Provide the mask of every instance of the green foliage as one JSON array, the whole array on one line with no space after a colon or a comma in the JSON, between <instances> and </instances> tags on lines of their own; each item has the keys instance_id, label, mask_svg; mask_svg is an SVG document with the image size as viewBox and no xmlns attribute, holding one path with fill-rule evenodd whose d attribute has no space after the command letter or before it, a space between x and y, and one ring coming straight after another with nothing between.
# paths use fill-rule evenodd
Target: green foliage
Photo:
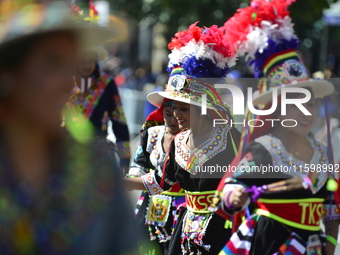
<instances>
[{"instance_id":1,"label":"green foliage","mask_svg":"<svg viewBox=\"0 0 340 255\"><path fill-rule=\"evenodd\" d=\"M199 26L210 26L215 24L220 26L234 14L238 8L242 8L248 6L251 0L109 0L111 9L133 19L139 24L143 26L152 26L157 23L164 24L167 28L165 35L168 42L171 38L177 31L185 30L190 24L200 20ZM296 33L301 42L301 49L312 53L313 59L308 65L315 65L311 68L317 70L319 67L317 63L321 45L325 42L325 33L323 32L324 24L322 20L323 10L329 8L329 4L336 0L297 0L290 7L291 16ZM337 46L340 42L340 27L330 27L328 35L328 49L327 53L333 55L337 58L340 58L340 53ZM87 0L77 0L85 2Z\"/></svg>"},{"instance_id":2,"label":"green foliage","mask_svg":"<svg viewBox=\"0 0 340 255\"><path fill-rule=\"evenodd\" d=\"M149 24L153 24L157 22L167 25L168 29L167 36L169 37L179 30L182 30L192 23L199 21L201 26L210 26L213 24L222 25L227 19L235 13L236 9L240 7L241 0L163 0L110 0L111 5L114 10L123 12L133 17L138 21L145 22Z\"/></svg>"},{"instance_id":3,"label":"green foliage","mask_svg":"<svg viewBox=\"0 0 340 255\"><path fill-rule=\"evenodd\" d=\"M249 5L250 0L108 0L115 11L123 12L133 17L138 21L141 21L151 25L157 22L167 25L168 29L167 36L170 38L176 31L185 29L189 25L194 22L199 21L201 26L209 26L213 24L221 25L236 12L237 9ZM315 31L314 23L322 19L322 10L329 8L328 0L297 0L290 8L292 20L295 24L295 30L300 38L305 38L318 39L319 33Z\"/></svg>"}]
</instances>

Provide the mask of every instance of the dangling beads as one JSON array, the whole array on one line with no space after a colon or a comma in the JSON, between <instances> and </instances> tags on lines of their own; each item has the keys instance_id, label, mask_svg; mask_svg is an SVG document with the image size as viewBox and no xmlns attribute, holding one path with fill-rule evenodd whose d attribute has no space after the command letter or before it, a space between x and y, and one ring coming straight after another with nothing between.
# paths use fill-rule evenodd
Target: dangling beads
<instances>
[{"instance_id":1,"label":"dangling beads","mask_svg":"<svg viewBox=\"0 0 340 255\"><path fill-rule=\"evenodd\" d=\"M174 233L174 228L172 228L171 233L171 237Z\"/></svg>"},{"instance_id":2,"label":"dangling beads","mask_svg":"<svg viewBox=\"0 0 340 255\"><path fill-rule=\"evenodd\" d=\"M156 233L158 237L160 243L162 243L167 242L167 241L164 235L160 229L156 226L155 227Z\"/></svg>"},{"instance_id":3,"label":"dangling beads","mask_svg":"<svg viewBox=\"0 0 340 255\"><path fill-rule=\"evenodd\" d=\"M187 243L188 245L189 255L194 255L194 252L192 251L191 250L190 240L189 239Z\"/></svg>"},{"instance_id":4,"label":"dangling beads","mask_svg":"<svg viewBox=\"0 0 340 255\"><path fill-rule=\"evenodd\" d=\"M156 236L154 236L152 232L153 232L151 227L149 224L148 228L150 239L151 241L156 240Z\"/></svg>"},{"instance_id":5,"label":"dangling beads","mask_svg":"<svg viewBox=\"0 0 340 255\"><path fill-rule=\"evenodd\" d=\"M181 246L182 254L186 254L187 252L184 245L186 238L187 238L183 232L181 236L182 237L181 240Z\"/></svg>"},{"instance_id":6,"label":"dangling beads","mask_svg":"<svg viewBox=\"0 0 340 255\"><path fill-rule=\"evenodd\" d=\"M163 231L165 236L166 241L169 241L171 239L171 235L168 234L165 227L164 229L163 227Z\"/></svg>"},{"instance_id":7,"label":"dangling beads","mask_svg":"<svg viewBox=\"0 0 340 255\"><path fill-rule=\"evenodd\" d=\"M211 245L203 245L202 247L207 251L209 251L211 247Z\"/></svg>"}]
</instances>

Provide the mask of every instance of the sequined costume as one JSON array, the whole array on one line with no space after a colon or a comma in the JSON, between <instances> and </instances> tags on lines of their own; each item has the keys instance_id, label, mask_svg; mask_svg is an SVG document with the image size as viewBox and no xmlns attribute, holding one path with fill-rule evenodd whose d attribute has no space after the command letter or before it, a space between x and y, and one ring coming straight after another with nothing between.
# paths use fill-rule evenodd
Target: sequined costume
<instances>
[{"instance_id":1,"label":"sequined costume","mask_svg":"<svg viewBox=\"0 0 340 255\"><path fill-rule=\"evenodd\" d=\"M283 104L280 110L259 114L253 110L245 114L245 122L255 117L258 122L268 119L277 119L283 121L290 119L296 119L296 125L289 126L277 124L273 125L264 124L256 127L249 125L244 125L239 153L232 165L238 169L234 176L230 175L218 186L223 188L223 209L231 214L240 211L248 211L243 208L233 208L230 197L234 193L235 187L243 187L248 194L249 199L247 203L254 207L255 212L252 216L248 213L246 221L240 225L220 254L225 255L243 254L252 255L276 255L280 254L307 255L318 255L325 254L325 236L320 230L320 223L324 210L327 230L331 220L339 219L339 215L328 197L332 197L331 192L326 190L326 183L330 176L328 171L331 167L328 150L331 146L330 142L327 149L310 134L313 122L313 113L307 114L297 107L286 113ZM254 66L254 74L256 78L260 78L257 91L253 94L252 103L258 109L268 110L278 100L296 102L304 92L311 94L305 105L311 104L311 109L316 110L314 99L324 97L331 94L334 90L334 86L329 82L311 79L307 69L297 52L300 43L294 31L292 21L289 15L289 7L294 1L278 1L252 0L249 6L241 9L223 25L223 30L227 32L233 30L228 42L234 46L235 53L244 54L250 59L249 65ZM301 148L310 149L310 154L314 153L306 163L296 158L309 156L309 151L300 151L301 156L296 156L290 153L299 142L305 142ZM296 181L299 183L293 188L288 188L287 183ZM301 120L309 117L310 123L306 125L301 124ZM281 140L273 134L281 135L285 140ZM292 148L286 148L283 144L290 144ZM275 186L278 181L282 187ZM275 187L268 193L269 187Z\"/></svg>"},{"instance_id":2,"label":"sequined costume","mask_svg":"<svg viewBox=\"0 0 340 255\"><path fill-rule=\"evenodd\" d=\"M225 226L226 221L222 218L208 210L218 184L223 174L222 166L228 166L234 157L237 150L240 133L226 125L214 125L212 119L219 119L232 120L232 114L229 109L222 101L214 85L221 82L222 78L226 76L231 67L235 64L236 56L231 53L230 46L226 43L225 34L215 25L208 28L200 28L196 23L189 26L187 30L176 33L168 46L171 51L168 64L169 78L165 91L154 92L147 95L148 101L157 106L161 103L164 98L175 100L174 114L180 126L185 130L177 135L171 145L168 161L163 169L162 178L158 173L145 175L142 179L146 188L151 195L158 194L170 188L176 183L185 190L185 206L181 208L177 224L171 240L168 254L172 255L185 254L191 255L210 254L217 254L223 246L223 242L229 239L231 232L229 223ZM201 136L200 132L210 126L211 128L205 139L199 146L195 144L195 149L191 151L186 144ZM207 116L198 114L196 119L192 117L195 110L200 112L199 107L203 105L203 94L207 107ZM215 168L220 174L212 174ZM184 115L185 120L179 119ZM184 105L183 109L178 105ZM214 80L208 78L219 78Z\"/></svg>"},{"instance_id":3,"label":"sequined costume","mask_svg":"<svg viewBox=\"0 0 340 255\"><path fill-rule=\"evenodd\" d=\"M262 194L260 198L255 204L255 214L246 220L233 235L220 255L247 254L254 255L261 254L265 255L280 254L324 254L325 235L321 231L319 226L322 215L326 226L330 220L339 219L339 214L334 204L329 200L332 194L326 189L326 183L330 173L326 171L310 171L309 167L315 167L321 169L329 163L325 154L327 150L322 144L315 140L312 134L308 135L308 140L315 153L308 165L297 159L286 150L282 142L270 133L250 142L244 152L244 156L237 167L238 172L233 176L237 179L226 179L226 189L235 185L242 185L246 187L265 185L297 176L310 179L312 185L310 189L304 189L274 194ZM256 170L263 166L276 166L278 170L266 173ZM314 248L316 253L309 253ZM251 171L245 172L246 168ZM232 213L225 208L227 212Z\"/></svg>"},{"instance_id":4,"label":"sequined costume","mask_svg":"<svg viewBox=\"0 0 340 255\"><path fill-rule=\"evenodd\" d=\"M116 138L116 146L117 152L121 160L121 164L126 165L130 164L130 156L129 133L119 93L112 77L106 74L101 74L98 79L90 78L91 86L82 94L77 84L70 98L69 103L71 107L84 114L86 118L89 118L95 127L95 135L106 137L107 135L108 121L111 120L112 124L112 131Z\"/></svg>"},{"instance_id":5,"label":"sequined costume","mask_svg":"<svg viewBox=\"0 0 340 255\"><path fill-rule=\"evenodd\" d=\"M143 191L137 203L135 213L138 223L148 231L150 236L150 240L158 240L161 254L167 254L169 243L174 226L177 207L185 201L183 191L177 185L170 190L154 196L150 196L148 192ZM154 173L155 169L160 176L166 156L163 149L163 138L165 134L166 128L165 126L153 126L141 133L141 141L136 153L129 172L129 177L137 177Z\"/></svg>"},{"instance_id":6,"label":"sequined costume","mask_svg":"<svg viewBox=\"0 0 340 255\"><path fill-rule=\"evenodd\" d=\"M170 156L166 169L165 185L162 189L160 185L162 179L158 171L144 175L142 178L145 186L151 195L159 194L173 186L176 182L185 190L187 198L187 204L180 214L173 236L170 242L169 254L217 254L231 235L231 231L230 227L225 228L226 221L220 217L208 211L208 206L220 179L211 177L209 173L197 172L198 167L202 168L210 166L215 166L223 162L227 165L233 159L235 155L231 145L229 127L224 125L218 125L212 132L211 138L193 151L189 150L186 143L190 133L189 129L178 134L171 145ZM189 156L194 155L204 159L199 165L195 164L195 160Z\"/></svg>"}]
</instances>

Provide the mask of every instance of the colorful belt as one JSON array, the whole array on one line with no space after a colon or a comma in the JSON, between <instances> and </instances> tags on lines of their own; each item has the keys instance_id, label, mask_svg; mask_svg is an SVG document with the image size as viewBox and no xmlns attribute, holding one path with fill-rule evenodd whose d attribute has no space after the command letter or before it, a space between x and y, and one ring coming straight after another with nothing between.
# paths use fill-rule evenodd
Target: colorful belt
<instances>
[{"instance_id":1,"label":"colorful belt","mask_svg":"<svg viewBox=\"0 0 340 255\"><path fill-rule=\"evenodd\" d=\"M184 191L182 192L177 192L165 191L161 193L162 195L173 196L174 197L179 196L183 196L184 198L185 193L184 195Z\"/></svg>"},{"instance_id":2,"label":"colorful belt","mask_svg":"<svg viewBox=\"0 0 340 255\"><path fill-rule=\"evenodd\" d=\"M163 195L174 196L174 197L177 196L184 196L185 194L184 195L184 190L177 184L179 183L175 183L169 190L162 192Z\"/></svg>"},{"instance_id":3,"label":"colorful belt","mask_svg":"<svg viewBox=\"0 0 340 255\"><path fill-rule=\"evenodd\" d=\"M212 200L215 194L215 191L211 191L195 192L185 191L186 208L190 211L192 212L203 213L210 213L212 212L208 210L209 205L212 203Z\"/></svg>"},{"instance_id":4,"label":"colorful belt","mask_svg":"<svg viewBox=\"0 0 340 255\"><path fill-rule=\"evenodd\" d=\"M319 231L320 229L319 223L323 214L323 203L324 199L320 198L309 198L305 199L259 199L257 202L258 209L255 211L258 215L262 215L292 227L312 231Z\"/></svg>"}]
</instances>

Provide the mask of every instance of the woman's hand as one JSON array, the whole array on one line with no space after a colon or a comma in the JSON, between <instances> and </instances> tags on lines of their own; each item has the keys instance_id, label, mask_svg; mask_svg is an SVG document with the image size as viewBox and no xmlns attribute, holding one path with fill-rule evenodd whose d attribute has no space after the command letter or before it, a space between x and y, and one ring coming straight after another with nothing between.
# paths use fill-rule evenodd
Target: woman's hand
<instances>
[{"instance_id":1,"label":"woman's hand","mask_svg":"<svg viewBox=\"0 0 340 255\"><path fill-rule=\"evenodd\" d=\"M248 194L243 187L236 187L232 190L228 192L232 192L228 195L228 193L227 193L224 201L225 201L227 207L238 208L243 207L246 205L248 198ZM226 201L227 200L229 201Z\"/></svg>"},{"instance_id":2,"label":"woman's hand","mask_svg":"<svg viewBox=\"0 0 340 255\"><path fill-rule=\"evenodd\" d=\"M324 222L324 225L329 227L326 228L326 234L332 237L336 243L338 236L338 232L339 228L340 220L332 220L329 222ZM336 248L336 244L334 244L328 240L327 239L326 246L326 254L329 255L334 255L334 253Z\"/></svg>"}]
</instances>

